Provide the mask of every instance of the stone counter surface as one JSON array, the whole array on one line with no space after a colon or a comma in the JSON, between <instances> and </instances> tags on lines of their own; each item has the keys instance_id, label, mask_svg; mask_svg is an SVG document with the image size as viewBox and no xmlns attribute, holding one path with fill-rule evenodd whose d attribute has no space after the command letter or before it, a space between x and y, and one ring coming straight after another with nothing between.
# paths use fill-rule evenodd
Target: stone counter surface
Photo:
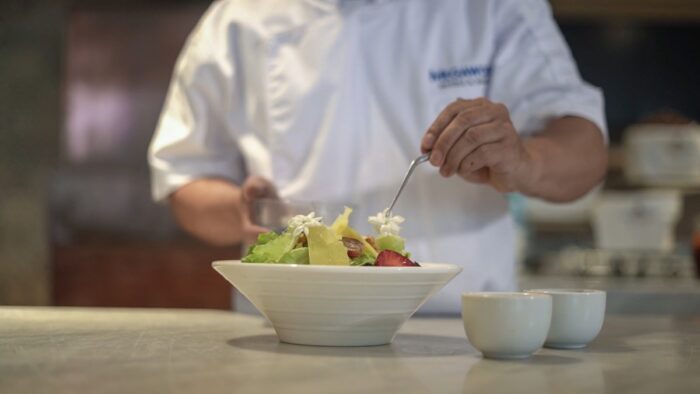
<instances>
[{"instance_id":1,"label":"stone counter surface","mask_svg":"<svg viewBox=\"0 0 700 394\"><path fill-rule=\"evenodd\" d=\"M700 392L700 317L608 316L601 334L587 349L575 351L543 349L526 361L499 361L484 359L466 340L460 318L411 318L389 346L342 348L300 346L279 343L273 329L262 318L222 311L191 310L44 308L0 307L0 393L335 393L603 393L683 393Z\"/></svg>"}]
</instances>

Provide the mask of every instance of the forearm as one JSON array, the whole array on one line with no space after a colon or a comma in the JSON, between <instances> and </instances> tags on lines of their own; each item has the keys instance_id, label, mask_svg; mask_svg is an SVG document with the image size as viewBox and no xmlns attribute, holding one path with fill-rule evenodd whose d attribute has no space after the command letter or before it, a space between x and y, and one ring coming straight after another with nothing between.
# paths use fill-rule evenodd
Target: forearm
<instances>
[{"instance_id":1,"label":"forearm","mask_svg":"<svg viewBox=\"0 0 700 394\"><path fill-rule=\"evenodd\" d=\"M607 168L607 151L601 131L591 122L582 118L574 117L563 117L553 121L541 132L531 137L527 138L524 142L525 149L529 154L532 164L528 170L527 180L518 190L526 195L554 202L566 202L574 200L584 195L602 180Z\"/></svg>"},{"instance_id":2,"label":"forearm","mask_svg":"<svg viewBox=\"0 0 700 394\"><path fill-rule=\"evenodd\" d=\"M236 244L241 242L243 237L243 223L241 215L241 188L226 180L211 178L206 178L193 181L173 193L170 198L170 203L173 214L183 229L195 236L209 243L223 246Z\"/></svg>"}]
</instances>

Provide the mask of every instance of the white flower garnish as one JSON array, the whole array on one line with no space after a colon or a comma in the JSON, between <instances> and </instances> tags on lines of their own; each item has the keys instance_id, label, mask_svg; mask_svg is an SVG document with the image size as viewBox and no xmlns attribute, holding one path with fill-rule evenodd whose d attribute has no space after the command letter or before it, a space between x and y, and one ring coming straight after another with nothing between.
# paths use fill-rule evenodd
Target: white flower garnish
<instances>
[{"instance_id":1,"label":"white flower garnish","mask_svg":"<svg viewBox=\"0 0 700 394\"><path fill-rule=\"evenodd\" d=\"M288 229L293 232L293 236L298 237L302 233L308 236L308 228L315 226L321 226L322 217L315 216L315 212L312 212L307 215L297 215L291 218L288 222Z\"/></svg>"},{"instance_id":2,"label":"white flower garnish","mask_svg":"<svg viewBox=\"0 0 700 394\"><path fill-rule=\"evenodd\" d=\"M374 216L370 216L368 219L368 222L373 225L376 232L381 235L391 235L398 236L400 231L400 224L406 220L402 216L396 215L387 215L388 211L388 208L383 211L378 213Z\"/></svg>"}]
</instances>

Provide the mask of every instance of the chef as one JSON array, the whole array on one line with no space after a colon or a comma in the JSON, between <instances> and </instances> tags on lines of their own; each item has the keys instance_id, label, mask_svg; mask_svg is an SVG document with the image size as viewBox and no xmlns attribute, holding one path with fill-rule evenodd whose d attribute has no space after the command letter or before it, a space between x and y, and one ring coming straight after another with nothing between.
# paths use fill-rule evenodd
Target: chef
<instances>
[{"instance_id":1,"label":"chef","mask_svg":"<svg viewBox=\"0 0 700 394\"><path fill-rule=\"evenodd\" d=\"M406 218L401 234L416 261L456 263L463 267L462 273L424 306L423 312L458 312L461 292L472 290L510 290L516 287L515 233L505 193L516 192L550 201L567 202L584 195L600 181L606 169L606 129L601 92L583 81L545 0L222 0L214 2L190 35L176 65L170 88L149 152L154 199L169 202L175 217L186 231L215 245L232 245L251 240L261 229L249 221L249 206L256 198L273 196L287 199L347 203L355 206L354 218L365 218L387 208L410 162L422 152L431 152L430 165L419 166L393 212Z\"/></svg>"}]
</instances>

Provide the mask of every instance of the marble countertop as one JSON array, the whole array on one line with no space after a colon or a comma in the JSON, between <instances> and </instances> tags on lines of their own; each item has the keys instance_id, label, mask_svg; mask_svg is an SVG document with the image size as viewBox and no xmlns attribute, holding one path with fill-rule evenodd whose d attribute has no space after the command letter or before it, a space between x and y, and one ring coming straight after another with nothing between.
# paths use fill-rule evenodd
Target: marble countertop
<instances>
[{"instance_id":1,"label":"marble countertop","mask_svg":"<svg viewBox=\"0 0 700 394\"><path fill-rule=\"evenodd\" d=\"M411 318L390 345L356 348L309 347L279 343L273 329L260 317L221 311L193 310L0 307L0 393L167 393L327 393L394 393L499 393L520 392L543 393L688 393L700 388L700 317L608 316L601 334L587 349L575 351L543 349L525 361L499 361L484 359L466 340L460 318Z\"/></svg>"}]
</instances>

